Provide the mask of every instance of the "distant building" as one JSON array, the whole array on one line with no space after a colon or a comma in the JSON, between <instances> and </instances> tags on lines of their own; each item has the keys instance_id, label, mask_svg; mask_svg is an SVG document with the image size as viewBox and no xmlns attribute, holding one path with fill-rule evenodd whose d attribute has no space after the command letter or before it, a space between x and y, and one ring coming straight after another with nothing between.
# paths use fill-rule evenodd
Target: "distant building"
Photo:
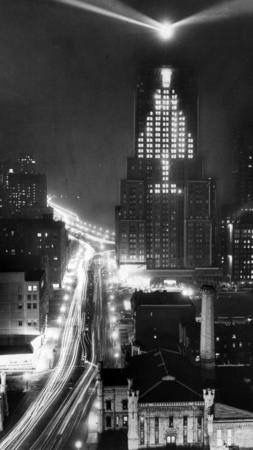
<instances>
[{"instance_id":1,"label":"distant building","mask_svg":"<svg viewBox=\"0 0 253 450\"><path fill-rule=\"evenodd\" d=\"M8 187L6 205L7 212L11 215L17 215L32 214L32 210L40 210L41 214L46 211L47 203L47 193L46 176L42 174L28 173L22 173L10 173L8 179Z\"/></svg>"},{"instance_id":2,"label":"distant building","mask_svg":"<svg viewBox=\"0 0 253 450\"><path fill-rule=\"evenodd\" d=\"M194 323L195 317L195 309L192 302L186 297L182 296L181 292L159 292L145 293L140 291L133 294L131 301L134 318L134 343L143 350L150 350L159 347L170 349L174 348L177 352L180 346L183 352L188 347L188 341L186 331L186 324Z\"/></svg>"},{"instance_id":3,"label":"distant building","mask_svg":"<svg viewBox=\"0 0 253 450\"><path fill-rule=\"evenodd\" d=\"M219 262L223 270L225 277L225 281L231 281L237 284L249 286L253 283L253 260L252 256L253 248L253 203L250 202L239 208L231 207L229 209L225 208L225 212L219 218L219 225L218 232L219 236L218 249L218 256Z\"/></svg>"},{"instance_id":4,"label":"distant building","mask_svg":"<svg viewBox=\"0 0 253 450\"><path fill-rule=\"evenodd\" d=\"M233 272L232 276L234 281L246 284L253 284L253 216L253 208L242 211L233 222L232 246Z\"/></svg>"},{"instance_id":5,"label":"distant building","mask_svg":"<svg viewBox=\"0 0 253 450\"><path fill-rule=\"evenodd\" d=\"M63 222L59 221L54 221L50 216L38 219L18 218L10 218L0 219L0 262L2 257L11 256L38 256L47 258L49 270L49 279L53 287L56 289L60 288L66 265L68 249L67 233Z\"/></svg>"},{"instance_id":6,"label":"distant building","mask_svg":"<svg viewBox=\"0 0 253 450\"><path fill-rule=\"evenodd\" d=\"M253 139L252 124L245 126L239 136L237 137L234 155L235 163L235 199L238 206L241 207L246 203L253 200Z\"/></svg>"},{"instance_id":7,"label":"distant building","mask_svg":"<svg viewBox=\"0 0 253 450\"><path fill-rule=\"evenodd\" d=\"M253 292L248 290L236 292L231 291L225 292L219 292L214 302L214 319L215 341L215 358L217 366L240 366L247 367L253 363L253 325L252 302L252 296ZM197 321L193 326L191 324L187 326L187 334L189 338L189 345L193 356L198 362L199 358L200 332L201 314L199 301L195 301Z\"/></svg>"},{"instance_id":8,"label":"distant building","mask_svg":"<svg viewBox=\"0 0 253 450\"><path fill-rule=\"evenodd\" d=\"M45 174L39 174L36 162L30 154L21 154L15 162L6 161L1 163L0 168L0 217L21 216L26 216L30 217L41 216L47 212L47 183Z\"/></svg>"},{"instance_id":9,"label":"distant building","mask_svg":"<svg viewBox=\"0 0 253 450\"><path fill-rule=\"evenodd\" d=\"M215 185L213 180L207 180L189 181L186 183L185 194L185 199L184 230L185 236L184 261L184 267L208 267L212 266L215 259L214 251L215 243L215 225L212 219L215 208Z\"/></svg>"},{"instance_id":10,"label":"distant building","mask_svg":"<svg viewBox=\"0 0 253 450\"><path fill-rule=\"evenodd\" d=\"M29 153L22 153L18 155L17 161L15 165L15 169L18 173L29 174L33 174L37 173L37 165L34 156Z\"/></svg>"},{"instance_id":11,"label":"distant building","mask_svg":"<svg viewBox=\"0 0 253 450\"><path fill-rule=\"evenodd\" d=\"M215 203L215 184L213 180L203 178L201 163L197 150L197 100L190 75L184 77L177 71L168 66L143 73L137 88L135 156L127 159L127 178L121 181L120 206L116 207L116 251L118 264L143 264L149 269L178 269L196 267L209 267L213 265L214 228L213 222Z\"/></svg>"},{"instance_id":12,"label":"distant building","mask_svg":"<svg viewBox=\"0 0 253 450\"><path fill-rule=\"evenodd\" d=\"M45 275L45 271L28 271L26 272L6 271L0 273L0 335L38 335L44 330L46 323L46 317L48 310L49 299Z\"/></svg>"}]
</instances>

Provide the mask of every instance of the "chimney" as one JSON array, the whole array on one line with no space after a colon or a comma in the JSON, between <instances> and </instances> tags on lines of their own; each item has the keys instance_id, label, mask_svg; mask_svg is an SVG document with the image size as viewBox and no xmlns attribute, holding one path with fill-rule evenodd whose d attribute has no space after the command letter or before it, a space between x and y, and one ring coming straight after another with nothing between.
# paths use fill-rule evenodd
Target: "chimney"
<instances>
[{"instance_id":1,"label":"chimney","mask_svg":"<svg viewBox=\"0 0 253 450\"><path fill-rule=\"evenodd\" d=\"M216 291L213 287L208 285L203 285L201 291L201 297L202 301L201 310L201 325L200 348L200 359L205 378L210 379L214 379L215 363L215 353L214 330L214 303L216 296Z\"/></svg>"}]
</instances>

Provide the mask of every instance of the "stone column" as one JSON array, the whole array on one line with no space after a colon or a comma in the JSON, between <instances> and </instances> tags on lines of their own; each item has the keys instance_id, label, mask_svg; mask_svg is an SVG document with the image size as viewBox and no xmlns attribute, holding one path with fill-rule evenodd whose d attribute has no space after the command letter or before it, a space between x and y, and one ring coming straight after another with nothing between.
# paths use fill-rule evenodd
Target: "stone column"
<instances>
[{"instance_id":1,"label":"stone column","mask_svg":"<svg viewBox=\"0 0 253 450\"><path fill-rule=\"evenodd\" d=\"M203 430L204 444L204 448L209 448L209 443L210 439L209 439L213 432L213 424L214 410L214 406L215 390L213 389L208 388L203 390L204 410L204 417Z\"/></svg>"},{"instance_id":2,"label":"stone column","mask_svg":"<svg viewBox=\"0 0 253 450\"><path fill-rule=\"evenodd\" d=\"M133 381L129 380L128 403L128 450L138 450L139 446L138 420L138 404L139 392L137 391L133 391L132 388L132 382Z\"/></svg>"},{"instance_id":3,"label":"stone column","mask_svg":"<svg viewBox=\"0 0 253 450\"><path fill-rule=\"evenodd\" d=\"M9 412L8 404L7 391L6 378L6 374L5 372L1 372L1 382L0 391L3 401L3 411L4 415L8 416Z\"/></svg>"},{"instance_id":4,"label":"stone column","mask_svg":"<svg viewBox=\"0 0 253 450\"><path fill-rule=\"evenodd\" d=\"M201 365L203 372L204 378L213 379L215 374L215 352L214 329L214 302L216 297L216 293L215 289L211 286L206 285L202 287L201 292L202 303L201 308L201 325L200 348L200 355Z\"/></svg>"}]
</instances>

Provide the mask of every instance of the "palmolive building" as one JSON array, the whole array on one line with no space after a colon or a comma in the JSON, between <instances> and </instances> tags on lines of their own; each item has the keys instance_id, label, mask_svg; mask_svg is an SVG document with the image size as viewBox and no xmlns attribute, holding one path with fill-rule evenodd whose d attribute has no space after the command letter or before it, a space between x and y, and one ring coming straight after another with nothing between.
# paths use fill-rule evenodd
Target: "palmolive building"
<instances>
[{"instance_id":1,"label":"palmolive building","mask_svg":"<svg viewBox=\"0 0 253 450\"><path fill-rule=\"evenodd\" d=\"M201 159L197 149L198 125L198 105L195 84L190 77L168 66L147 71L141 78L137 88L135 144L135 155L127 159L127 178L121 181L120 194L120 206L116 206L116 248L118 264L143 264L149 269L179 269L212 266L213 260L214 231L213 218L215 199L215 185L212 179L203 177Z\"/></svg>"}]
</instances>

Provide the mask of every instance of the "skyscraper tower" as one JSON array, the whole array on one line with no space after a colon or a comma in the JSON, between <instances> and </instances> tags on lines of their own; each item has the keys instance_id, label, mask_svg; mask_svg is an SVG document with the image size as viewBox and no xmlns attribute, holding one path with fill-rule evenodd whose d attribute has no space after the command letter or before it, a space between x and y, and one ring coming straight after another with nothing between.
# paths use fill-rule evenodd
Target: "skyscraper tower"
<instances>
[{"instance_id":1,"label":"skyscraper tower","mask_svg":"<svg viewBox=\"0 0 253 450\"><path fill-rule=\"evenodd\" d=\"M236 188L235 193L235 198L237 207L244 206L248 202L253 200L253 138L252 123L248 123L250 124L245 125L242 130L236 141L235 154L235 184Z\"/></svg>"},{"instance_id":2,"label":"skyscraper tower","mask_svg":"<svg viewBox=\"0 0 253 450\"><path fill-rule=\"evenodd\" d=\"M211 265L213 196L213 181L201 179L202 173L201 162L197 152L197 99L193 92L191 81L181 78L180 73L170 67L163 67L155 70L148 71L142 76L137 88L135 149L135 156L128 159L127 179L121 181L121 205L116 208L116 240L118 263L123 264L129 263L146 264L148 269L169 269ZM194 248L203 241L205 243L203 251ZM188 82L188 91L185 86Z\"/></svg>"}]
</instances>

